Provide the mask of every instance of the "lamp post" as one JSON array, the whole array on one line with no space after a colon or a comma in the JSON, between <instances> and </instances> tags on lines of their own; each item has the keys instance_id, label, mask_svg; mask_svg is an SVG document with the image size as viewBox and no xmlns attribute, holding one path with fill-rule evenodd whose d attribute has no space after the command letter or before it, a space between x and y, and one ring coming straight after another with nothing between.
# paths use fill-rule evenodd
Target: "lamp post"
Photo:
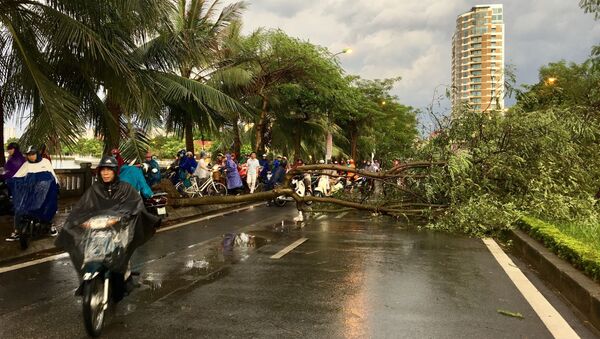
<instances>
[{"instance_id":1,"label":"lamp post","mask_svg":"<svg viewBox=\"0 0 600 339\"><path fill-rule=\"evenodd\" d=\"M331 159L332 155L333 145L333 137L331 132L328 128L326 137L325 154L325 163L329 163ZM343 50L337 53L334 54L329 58L332 59L339 55L344 54L350 54L354 51L350 48L344 48ZM330 120L329 115L328 116L328 120Z\"/></svg>"}]
</instances>

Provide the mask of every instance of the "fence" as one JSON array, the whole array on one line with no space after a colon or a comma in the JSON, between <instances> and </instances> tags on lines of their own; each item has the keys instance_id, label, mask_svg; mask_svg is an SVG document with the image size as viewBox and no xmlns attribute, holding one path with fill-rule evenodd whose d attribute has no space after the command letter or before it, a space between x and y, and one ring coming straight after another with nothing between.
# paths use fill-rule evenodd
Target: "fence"
<instances>
[{"instance_id":1,"label":"fence","mask_svg":"<svg viewBox=\"0 0 600 339\"><path fill-rule=\"evenodd\" d=\"M79 169L56 169L55 172L58 178L60 186L60 198L78 197L84 194L84 193L92 184L92 174L91 163L81 163Z\"/></svg>"}]
</instances>

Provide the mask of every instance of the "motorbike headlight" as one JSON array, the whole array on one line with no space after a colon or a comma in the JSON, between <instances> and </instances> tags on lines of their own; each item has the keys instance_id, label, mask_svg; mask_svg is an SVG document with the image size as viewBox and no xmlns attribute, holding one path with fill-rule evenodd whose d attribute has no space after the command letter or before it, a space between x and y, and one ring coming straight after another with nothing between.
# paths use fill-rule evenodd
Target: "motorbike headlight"
<instances>
[{"instance_id":1,"label":"motorbike headlight","mask_svg":"<svg viewBox=\"0 0 600 339\"><path fill-rule=\"evenodd\" d=\"M101 229L111 227L115 225L115 224L119 222L120 218L114 217L103 216L101 217L96 217L92 218L83 224L84 229L85 228L94 229Z\"/></svg>"}]
</instances>

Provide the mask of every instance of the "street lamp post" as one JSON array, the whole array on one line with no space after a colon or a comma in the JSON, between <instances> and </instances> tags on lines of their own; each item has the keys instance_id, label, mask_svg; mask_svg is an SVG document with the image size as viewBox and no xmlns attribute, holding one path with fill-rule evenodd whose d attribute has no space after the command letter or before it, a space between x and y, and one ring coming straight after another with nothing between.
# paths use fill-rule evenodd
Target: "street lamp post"
<instances>
[{"instance_id":1,"label":"street lamp post","mask_svg":"<svg viewBox=\"0 0 600 339\"><path fill-rule=\"evenodd\" d=\"M328 128L326 137L325 156L325 162L328 163L330 162L332 156L333 144L333 137L331 132ZM343 54L350 54L354 51L350 48L344 48L343 50L339 52L332 55L331 58L332 59L337 56ZM329 119L329 114L328 116L328 121Z\"/></svg>"}]
</instances>

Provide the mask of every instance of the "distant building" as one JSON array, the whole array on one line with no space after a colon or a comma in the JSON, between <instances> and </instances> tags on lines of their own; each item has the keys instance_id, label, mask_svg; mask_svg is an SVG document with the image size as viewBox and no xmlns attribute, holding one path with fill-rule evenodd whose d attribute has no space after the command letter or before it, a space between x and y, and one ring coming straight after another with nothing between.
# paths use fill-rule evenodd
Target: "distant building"
<instances>
[{"instance_id":1,"label":"distant building","mask_svg":"<svg viewBox=\"0 0 600 339\"><path fill-rule=\"evenodd\" d=\"M452 104L455 108L468 102L473 109L481 111L495 109L504 110L504 72L505 30L503 18L503 5L499 4L492 5L476 5L469 11L457 17L456 24L456 30L453 36L452 49Z\"/></svg>"},{"instance_id":2,"label":"distant building","mask_svg":"<svg viewBox=\"0 0 600 339\"><path fill-rule=\"evenodd\" d=\"M7 140L13 138L17 138L17 133L15 128L13 127L4 127L4 139Z\"/></svg>"}]
</instances>

